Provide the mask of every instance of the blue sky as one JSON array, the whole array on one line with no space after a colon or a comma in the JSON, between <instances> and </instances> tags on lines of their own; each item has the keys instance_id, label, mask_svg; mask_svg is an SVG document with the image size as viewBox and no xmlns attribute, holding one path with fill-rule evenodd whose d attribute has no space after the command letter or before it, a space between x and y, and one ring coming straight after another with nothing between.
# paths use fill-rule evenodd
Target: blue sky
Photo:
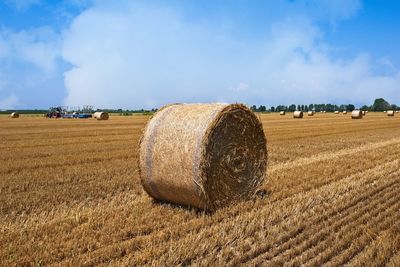
<instances>
[{"instance_id":1,"label":"blue sky","mask_svg":"<svg viewBox=\"0 0 400 267\"><path fill-rule=\"evenodd\" d=\"M400 104L400 54L398 48L400 41L400 1L318 0L301 1L297 0L256 1L236 0L196 1L192 0L148 1L65 0L57 1L33 0L5 0L0 3L0 109L17 108L46 108L52 105L66 105L75 106L91 104L99 108L153 108L172 102L238 102L261 105L327 103L353 103L357 105L370 104L376 97L383 97L390 102Z\"/></svg>"}]
</instances>

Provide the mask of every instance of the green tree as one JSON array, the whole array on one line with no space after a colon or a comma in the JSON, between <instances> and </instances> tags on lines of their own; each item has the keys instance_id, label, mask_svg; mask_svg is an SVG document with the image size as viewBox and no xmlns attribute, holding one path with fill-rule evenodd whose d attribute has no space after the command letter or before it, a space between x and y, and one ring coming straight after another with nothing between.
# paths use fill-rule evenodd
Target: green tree
<instances>
[{"instance_id":1,"label":"green tree","mask_svg":"<svg viewBox=\"0 0 400 267\"><path fill-rule=\"evenodd\" d=\"M376 111L384 111L390 109L390 105L387 101L382 98L378 98L377 100L376 98L372 107L373 110Z\"/></svg>"}]
</instances>

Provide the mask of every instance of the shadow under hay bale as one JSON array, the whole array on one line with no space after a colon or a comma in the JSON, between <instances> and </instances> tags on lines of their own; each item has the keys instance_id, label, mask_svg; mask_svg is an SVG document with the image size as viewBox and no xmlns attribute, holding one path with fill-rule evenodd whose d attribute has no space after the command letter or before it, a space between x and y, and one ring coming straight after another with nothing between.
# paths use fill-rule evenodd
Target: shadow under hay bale
<instances>
[{"instance_id":1,"label":"shadow under hay bale","mask_svg":"<svg viewBox=\"0 0 400 267\"><path fill-rule=\"evenodd\" d=\"M141 182L146 192L153 198L186 206L190 206L211 211L227 206L235 202L251 198L266 176L267 160L267 144L261 123L255 114L242 104L174 104L161 108L147 124L140 142L139 163Z\"/></svg>"}]
</instances>

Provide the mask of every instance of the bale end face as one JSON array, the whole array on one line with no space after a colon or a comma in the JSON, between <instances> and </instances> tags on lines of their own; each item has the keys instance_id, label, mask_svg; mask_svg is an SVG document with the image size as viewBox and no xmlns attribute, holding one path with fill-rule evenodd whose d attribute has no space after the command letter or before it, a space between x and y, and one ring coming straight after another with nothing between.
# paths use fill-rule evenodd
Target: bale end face
<instances>
[{"instance_id":1,"label":"bale end face","mask_svg":"<svg viewBox=\"0 0 400 267\"><path fill-rule=\"evenodd\" d=\"M260 122L253 112L243 105L237 104L176 104L165 107L158 111L148 123L140 142L139 164L141 181L146 192L154 198L179 204L188 205L212 211L238 201L246 199L253 195L258 187L263 181L266 175L267 159L266 139Z\"/></svg>"},{"instance_id":2,"label":"bale end face","mask_svg":"<svg viewBox=\"0 0 400 267\"><path fill-rule=\"evenodd\" d=\"M396 113L392 110L388 110L390 111L387 111L387 116L394 116L395 114Z\"/></svg>"}]
</instances>

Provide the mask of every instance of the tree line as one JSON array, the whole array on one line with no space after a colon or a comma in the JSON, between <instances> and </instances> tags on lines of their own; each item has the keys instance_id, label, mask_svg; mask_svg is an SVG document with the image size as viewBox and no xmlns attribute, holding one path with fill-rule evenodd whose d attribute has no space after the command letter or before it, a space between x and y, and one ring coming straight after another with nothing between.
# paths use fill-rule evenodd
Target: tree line
<instances>
[{"instance_id":1,"label":"tree line","mask_svg":"<svg viewBox=\"0 0 400 267\"><path fill-rule=\"evenodd\" d=\"M340 112L345 111L352 111L356 109L356 106L352 104L344 104L340 105L332 104L315 104L303 105L305 104L299 105L292 104L288 106L284 105L272 106L269 108L263 105L257 106L255 105L251 106L251 110L258 112L277 112L284 111L288 112L301 111L307 112L308 111L314 111L318 112L323 111L329 112L340 111ZM400 110L400 107L395 104L391 104L387 101L382 98L377 98L371 106L364 105L360 107L361 110L370 111L374 111L376 112L388 110Z\"/></svg>"}]
</instances>

